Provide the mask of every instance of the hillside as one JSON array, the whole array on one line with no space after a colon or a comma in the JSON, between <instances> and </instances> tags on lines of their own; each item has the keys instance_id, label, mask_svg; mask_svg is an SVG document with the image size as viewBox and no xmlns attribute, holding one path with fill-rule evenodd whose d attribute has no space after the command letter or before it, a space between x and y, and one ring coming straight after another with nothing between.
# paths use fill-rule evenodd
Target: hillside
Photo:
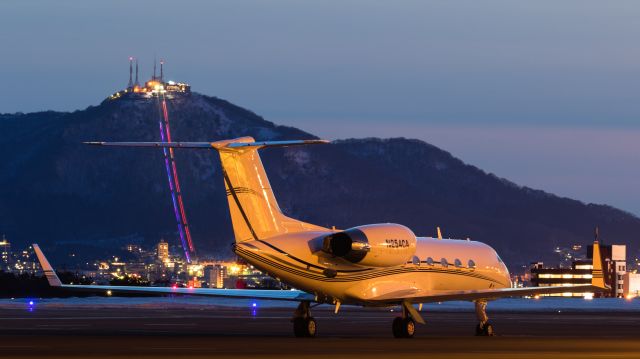
<instances>
[{"instance_id":1,"label":"hillside","mask_svg":"<svg viewBox=\"0 0 640 359\"><path fill-rule=\"evenodd\" d=\"M397 222L410 226L418 235L434 235L436 225L443 227L446 236L484 241L494 246L511 266L524 264L535 259L554 259L552 249L556 246L590 242L593 225L599 224L605 241L631 244L633 252L638 247L639 218L609 206L588 204L520 186L466 164L442 150L419 140L367 138L340 140L329 146L263 150L263 160L281 207L288 215L323 225L343 228L372 222ZM107 149L84 146L81 141L102 140L158 141L158 106L154 100L138 101L118 100L70 113L51 112L0 115L0 150L4 155L0 167L0 230L19 248L27 242L40 242L60 258L72 253L108 253L128 242L155 243L162 237L177 245L174 220L160 151L153 149ZM183 192L195 243L200 251L228 256L232 234L217 154L211 151L178 150L177 157ZM223 100L194 93L168 103L174 140L205 141L249 135L261 140L316 138L296 128L278 126L249 111Z\"/></svg>"}]
</instances>

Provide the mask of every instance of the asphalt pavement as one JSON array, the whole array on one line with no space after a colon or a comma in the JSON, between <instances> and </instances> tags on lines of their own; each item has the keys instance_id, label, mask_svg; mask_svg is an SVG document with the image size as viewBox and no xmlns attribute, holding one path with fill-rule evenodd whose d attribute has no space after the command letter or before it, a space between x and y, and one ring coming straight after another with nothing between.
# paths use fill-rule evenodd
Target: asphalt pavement
<instances>
[{"instance_id":1,"label":"asphalt pavement","mask_svg":"<svg viewBox=\"0 0 640 359\"><path fill-rule=\"evenodd\" d=\"M0 309L0 357L48 357L53 358L84 357L143 357L242 358L269 357L350 358L359 357L382 358L560 358L640 358L640 312L564 312L560 311L488 313L497 335L493 337L474 337L475 315L470 312L423 312L428 324L418 326L414 339L393 339L390 325L396 313L386 309L344 308L337 316L327 307L312 311L318 323L318 338L295 338L292 333L291 308L171 308L143 307L74 308L62 307Z\"/></svg>"}]
</instances>

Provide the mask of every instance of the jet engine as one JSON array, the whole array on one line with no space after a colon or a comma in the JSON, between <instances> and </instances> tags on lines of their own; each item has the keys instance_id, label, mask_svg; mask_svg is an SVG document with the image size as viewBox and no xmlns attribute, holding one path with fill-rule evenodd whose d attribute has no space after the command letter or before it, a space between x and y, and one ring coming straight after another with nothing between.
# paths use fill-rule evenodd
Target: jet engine
<instances>
[{"instance_id":1,"label":"jet engine","mask_svg":"<svg viewBox=\"0 0 640 359\"><path fill-rule=\"evenodd\" d=\"M416 250L416 235L408 228L398 224L375 224L356 227L332 234L323 239L323 251L351 262L367 266L383 267L401 265L411 260Z\"/></svg>"}]
</instances>

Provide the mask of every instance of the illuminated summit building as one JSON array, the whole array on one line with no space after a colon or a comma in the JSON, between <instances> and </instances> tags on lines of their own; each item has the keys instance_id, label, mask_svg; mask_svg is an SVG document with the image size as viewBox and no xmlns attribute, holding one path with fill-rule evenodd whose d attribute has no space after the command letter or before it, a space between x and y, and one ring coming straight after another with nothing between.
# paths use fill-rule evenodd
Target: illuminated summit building
<instances>
[{"instance_id":1,"label":"illuminated summit building","mask_svg":"<svg viewBox=\"0 0 640 359\"><path fill-rule=\"evenodd\" d=\"M150 80L144 83L144 85L140 85L139 80L139 72L138 59L129 56L129 79L127 87L123 90L117 92L108 97L107 100L128 99L146 99L162 95L168 98L173 98L177 96L186 95L190 94L191 89L189 84L172 81L165 81L164 70L164 60L160 60L160 75L156 76L157 70L155 60L154 62L153 75ZM134 78L134 61L135 63L135 81Z\"/></svg>"}]
</instances>

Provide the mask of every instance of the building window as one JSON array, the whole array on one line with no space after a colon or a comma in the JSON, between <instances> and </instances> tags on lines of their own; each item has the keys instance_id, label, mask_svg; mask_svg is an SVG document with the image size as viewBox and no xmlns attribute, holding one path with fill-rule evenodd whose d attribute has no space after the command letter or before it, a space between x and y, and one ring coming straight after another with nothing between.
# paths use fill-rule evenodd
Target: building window
<instances>
[{"instance_id":1,"label":"building window","mask_svg":"<svg viewBox=\"0 0 640 359\"><path fill-rule=\"evenodd\" d=\"M441 258L440 265L441 263L442 267L446 267L444 268L448 267L448 260L447 262L446 258Z\"/></svg>"}]
</instances>

